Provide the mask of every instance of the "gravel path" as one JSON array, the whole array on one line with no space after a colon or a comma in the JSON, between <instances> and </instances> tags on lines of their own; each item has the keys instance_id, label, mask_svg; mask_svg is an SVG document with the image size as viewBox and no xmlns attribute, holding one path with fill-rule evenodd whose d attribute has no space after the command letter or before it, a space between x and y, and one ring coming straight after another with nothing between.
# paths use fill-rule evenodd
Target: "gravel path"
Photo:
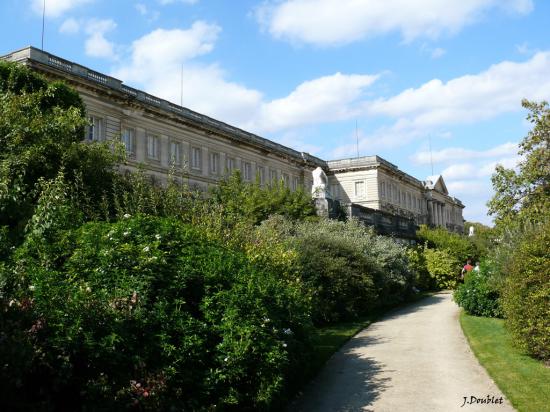
<instances>
[{"instance_id":1,"label":"gravel path","mask_svg":"<svg viewBox=\"0 0 550 412\"><path fill-rule=\"evenodd\" d=\"M450 293L440 293L424 299L410 306L393 312L355 336L329 360L317 378L305 389L304 394L289 407L289 411L335 412L342 411L410 412L415 411L460 411L464 412L483 411L510 411L514 410L494 383L480 365L471 351L459 325L459 309L453 301ZM474 403L478 399L497 401L502 398L502 403Z\"/></svg>"}]
</instances>

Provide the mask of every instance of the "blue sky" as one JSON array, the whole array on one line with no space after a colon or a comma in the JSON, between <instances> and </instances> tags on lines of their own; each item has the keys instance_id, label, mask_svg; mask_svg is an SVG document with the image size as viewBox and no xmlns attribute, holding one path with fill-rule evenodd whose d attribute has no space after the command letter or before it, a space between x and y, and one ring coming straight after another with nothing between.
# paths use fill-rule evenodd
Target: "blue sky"
<instances>
[{"instance_id":1,"label":"blue sky","mask_svg":"<svg viewBox=\"0 0 550 412\"><path fill-rule=\"evenodd\" d=\"M128 84L177 103L181 100L181 78L183 73L183 105L289 146L328 159L356 156L356 122L360 155L380 155L421 180L431 174L431 157L435 174L443 174L450 192L465 203L465 218L490 224L485 205L491 194L490 176L497 162L513 168L518 163L517 144L529 130L520 99L550 99L550 2L541 0L243 0L237 1L175 0L46 0L45 50L116 77ZM42 0L1 0L0 5L0 32L2 44L1 54L30 45L41 47Z\"/></svg>"}]
</instances>

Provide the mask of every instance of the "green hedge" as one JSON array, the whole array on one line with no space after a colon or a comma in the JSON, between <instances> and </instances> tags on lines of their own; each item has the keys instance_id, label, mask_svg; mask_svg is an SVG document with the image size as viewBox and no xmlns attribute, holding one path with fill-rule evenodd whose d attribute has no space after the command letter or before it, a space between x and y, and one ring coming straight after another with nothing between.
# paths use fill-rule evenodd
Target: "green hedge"
<instances>
[{"instance_id":1,"label":"green hedge","mask_svg":"<svg viewBox=\"0 0 550 412\"><path fill-rule=\"evenodd\" d=\"M500 303L500 292L498 288L492 280L487 266L482 265L480 272L472 271L466 276L464 284L461 284L455 291L453 296L458 305L464 308L468 314L477 316L494 317L502 317L502 311Z\"/></svg>"},{"instance_id":2,"label":"green hedge","mask_svg":"<svg viewBox=\"0 0 550 412\"><path fill-rule=\"evenodd\" d=\"M249 263L245 255L207 240L194 229L171 219L135 216L116 223L89 223L74 232L72 249L60 267L47 268L30 259L23 258L2 272L2 326L0 402L8 409L54 409L123 410L135 408L142 410L195 410L215 408L266 409L278 406L288 387L303 372L310 350L311 322L309 316L309 302L301 286Z\"/></svg>"},{"instance_id":3,"label":"green hedge","mask_svg":"<svg viewBox=\"0 0 550 412\"><path fill-rule=\"evenodd\" d=\"M550 359L550 248L550 221L526 233L513 254L506 281L503 290L502 302L507 324L517 342L535 357L546 360Z\"/></svg>"}]
</instances>

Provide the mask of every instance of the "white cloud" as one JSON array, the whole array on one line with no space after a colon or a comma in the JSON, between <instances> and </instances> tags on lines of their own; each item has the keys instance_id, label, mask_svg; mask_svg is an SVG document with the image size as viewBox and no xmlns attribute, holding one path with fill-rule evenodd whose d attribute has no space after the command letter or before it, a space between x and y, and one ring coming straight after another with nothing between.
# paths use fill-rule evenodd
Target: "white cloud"
<instances>
[{"instance_id":1,"label":"white cloud","mask_svg":"<svg viewBox=\"0 0 550 412\"><path fill-rule=\"evenodd\" d=\"M96 0L46 0L46 4L45 11L46 16L54 18L58 17L70 10L94 1ZM43 11L44 4L44 0L31 0L31 6L34 12L41 15Z\"/></svg>"},{"instance_id":2,"label":"white cloud","mask_svg":"<svg viewBox=\"0 0 550 412\"><path fill-rule=\"evenodd\" d=\"M428 164L433 161L434 163L457 162L467 162L472 159L483 159L499 157L512 155L517 153L518 149L517 143L508 142L484 151L477 151L470 149L461 148L457 147L453 148L448 148L437 151L431 153L428 151L417 152L411 159L417 164Z\"/></svg>"},{"instance_id":3,"label":"white cloud","mask_svg":"<svg viewBox=\"0 0 550 412\"><path fill-rule=\"evenodd\" d=\"M375 75L347 75L339 73L322 77L302 83L286 97L263 103L258 117L253 128L268 131L278 130L319 122L330 122L350 118L358 114L354 105L361 96L364 89L372 84L379 77Z\"/></svg>"},{"instance_id":4,"label":"white cloud","mask_svg":"<svg viewBox=\"0 0 550 412\"><path fill-rule=\"evenodd\" d=\"M59 29L59 32L63 34L75 34L79 32L80 28L80 24L76 19L72 18L67 18L62 24Z\"/></svg>"},{"instance_id":5,"label":"white cloud","mask_svg":"<svg viewBox=\"0 0 550 412\"><path fill-rule=\"evenodd\" d=\"M245 86L228 80L226 72L217 64L204 64L197 59L212 51L221 30L219 26L197 20L188 30L175 29L171 30L157 29L133 42L131 50L131 57L115 69L113 75L123 81L136 83L150 93L179 104L183 90L183 105L192 109L255 132L280 131L299 126L348 118L354 114L352 107L362 95L363 90L375 81L378 76L368 75L350 75L338 73L303 82L285 97L268 101L260 91Z\"/></svg>"},{"instance_id":6,"label":"white cloud","mask_svg":"<svg viewBox=\"0 0 550 412\"><path fill-rule=\"evenodd\" d=\"M502 113L518 110L521 98L540 100L550 97L550 78L548 74L550 67L550 52L539 52L528 61L520 63L507 61L493 65L487 70L478 74L459 77L445 83L438 79L434 79L415 89L408 89L396 96L369 103L368 112L372 115L382 115L410 118L416 125L429 126L445 124L470 123L490 118Z\"/></svg>"},{"instance_id":7,"label":"white cloud","mask_svg":"<svg viewBox=\"0 0 550 412\"><path fill-rule=\"evenodd\" d=\"M490 11L500 8L511 14L528 14L533 8L533 0L472 0L452 1L430 0L387 0L383 2L376 0L285 0L283 1L266 1L255 10L256 17L261 26L276 38L322 46L330 46L349 43L366 38L393 32L400 32L404 40L408 42L420 37L434 39L443 34L453 34L459 31L465 26L477 21Z\"/></svg>"},{"instance_id":8,"label":"white cloud","mask_svg":"<svg viewBox=\"0 0 550 412\"><path fill-rule=\"evenodd\" d=\"M442 48L436 48L432 50L431 55L432 59L437 59L441 57L446 54L446 50Z\"/></svg>"},{"instance_id":9,"label":"white cloud","mask_svg":"<svg viewBox=\"0 0 550 412\"><path fill-rule=\"evenodd\" d=\"M105 34L113 30L117 27L116 23L110 19L99 20L91 19L86 24L85 31L88 36L85 43L85 51L88 56L112 59L116 59L115 47L114 43L105 38Z\"/></svg>"}]
</instances>

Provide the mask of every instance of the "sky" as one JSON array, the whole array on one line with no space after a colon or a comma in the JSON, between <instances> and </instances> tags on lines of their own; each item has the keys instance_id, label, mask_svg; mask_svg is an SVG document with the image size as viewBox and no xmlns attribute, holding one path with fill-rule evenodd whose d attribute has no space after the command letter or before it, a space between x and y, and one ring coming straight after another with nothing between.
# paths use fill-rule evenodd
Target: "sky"
<instances>
[{"instance_id":1,"label":"sky","mask_svg":"<svg viewBox=\"0 0 550 412\"><path fill-rule=\"evenodd\" d=\"M442 174L450 194L465 203L464 217L468 220L490 224L486 203L492 196L491 176L497 163L513 169L520 160L517 146L531 128L520 100L550 100L550 1L540 0L93 0L46 0L44 50L120 79L124 83L283 144L328 160L371 155L381 156L422 181L431 174ZM0 0L0 55L31 45L41 48L43 0Z\"/></svg>"}]
</instances>

